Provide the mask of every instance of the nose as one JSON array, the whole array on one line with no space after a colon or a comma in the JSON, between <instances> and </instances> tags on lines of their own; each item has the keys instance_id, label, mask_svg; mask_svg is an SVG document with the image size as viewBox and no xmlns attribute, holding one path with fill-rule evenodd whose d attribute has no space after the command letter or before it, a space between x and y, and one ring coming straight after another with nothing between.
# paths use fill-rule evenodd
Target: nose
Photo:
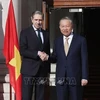
<instances>
[{"instance_id":1,"label":"nose","mask_svg":"<svg viewBox=\"0 0 100 100\"><path fill-rule=\"evenodd\" d=\"M37 19L37 23L40 23L39 19L38 21Z\"/></svg>"}]
</instances>

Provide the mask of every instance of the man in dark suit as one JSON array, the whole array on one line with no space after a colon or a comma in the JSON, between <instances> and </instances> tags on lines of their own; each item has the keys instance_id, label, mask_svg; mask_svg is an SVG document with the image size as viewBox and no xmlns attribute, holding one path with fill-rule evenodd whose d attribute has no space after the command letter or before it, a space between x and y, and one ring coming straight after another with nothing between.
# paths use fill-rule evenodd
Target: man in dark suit
<instances>
[{"instance_id":1,"label":"man in dark suit","mask_svg":"<svg viewBox=\"0 0 100 100\"><path fill-rule=\"evenodd\" d=\"M59 23L59 27L62 34L62 35L55 40L54 45L54 49L51 57L49 57L49 60L51 60L51 62L57 62L56 71L56 82L57 96L57 100L82 100L82 90L83 86L85 86L88 82L88 59L87 48L86 39L82 36L73 33L73 24L72 20L68 17L65 17L61 19ZM47 58L48 60L48 55Z\"/></svg>"},{"instance_id":2,"label":"man in dark suit","mask_svg":"<svg viewBox=\"0 0 100 100\"><path fill-rule=\"evenodd\" d=\"M41 55L41 51L47 53L49 56L50 51L49 42L49 33L42 29L43 15L40 11L35 11L32 15L31 17L32 25L26 29L22 30L20 34L20 53L22 57L21 73L22 75L22 100L30 100L32 99L33 89L33 85L35 85L35 100L44 100L44 90L46 84L47 86L47 79L50 67L48 61L44 61L45 57L44 55Z\"/></svg>"}]
</instances>

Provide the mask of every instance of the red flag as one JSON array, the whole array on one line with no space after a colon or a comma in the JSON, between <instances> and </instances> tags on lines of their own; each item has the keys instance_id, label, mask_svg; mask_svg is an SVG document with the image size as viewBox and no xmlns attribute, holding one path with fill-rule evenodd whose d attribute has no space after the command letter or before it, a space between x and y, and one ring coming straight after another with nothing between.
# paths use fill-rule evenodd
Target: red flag
<instances>
[{"instance_id":1,"label":"red flag","mask_svg":"<svg viewBox=\"0 0 100 100\"><path fill-rule=\"evenodd\" d=\"M15 20L14 11L12 0L10 0L10 4L9 6L7 19L6 24L5 31L4 44L4 48L3 52L6 59L6 64L8 68L10 77L10 83L14 89L15 91L16 100L21 100L21 76L20 71L21 63L21 59L19 51L18 39L17 34L16 24Z\"/></svg>"}]
</instances>

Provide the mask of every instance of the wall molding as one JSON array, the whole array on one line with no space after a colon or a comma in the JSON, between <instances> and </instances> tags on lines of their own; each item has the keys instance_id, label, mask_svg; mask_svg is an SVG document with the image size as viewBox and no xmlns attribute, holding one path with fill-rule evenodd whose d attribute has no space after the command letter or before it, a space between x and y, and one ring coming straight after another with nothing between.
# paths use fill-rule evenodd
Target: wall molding
<instances>
[{"instance_id":1,"label":"wall molding","mask_svg":"<svg viewBox=\"0 0 100 100\"><path fill-rule=\"evenodd\" d=\"M54 0L53 6L56 8L61 7L100 7L100 0Z\"/></svg>"}]
</instances>

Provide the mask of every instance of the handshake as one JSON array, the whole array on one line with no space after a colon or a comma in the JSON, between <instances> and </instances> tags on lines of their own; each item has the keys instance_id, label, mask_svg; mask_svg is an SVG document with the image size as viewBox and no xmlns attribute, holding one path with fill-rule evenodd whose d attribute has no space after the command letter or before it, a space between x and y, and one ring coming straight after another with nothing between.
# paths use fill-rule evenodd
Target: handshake
<instances>
[{"instance_id":1,"label":"handshake","mask_svg":"<svg viewBox=\"0 0 100 100\"><path fill-rule=\"evenodd\" d=\"M44 52L40 51L38 51L38 55L42 61L47 61L49 57L49 55Z\"/></svg>"}]
</instances>

